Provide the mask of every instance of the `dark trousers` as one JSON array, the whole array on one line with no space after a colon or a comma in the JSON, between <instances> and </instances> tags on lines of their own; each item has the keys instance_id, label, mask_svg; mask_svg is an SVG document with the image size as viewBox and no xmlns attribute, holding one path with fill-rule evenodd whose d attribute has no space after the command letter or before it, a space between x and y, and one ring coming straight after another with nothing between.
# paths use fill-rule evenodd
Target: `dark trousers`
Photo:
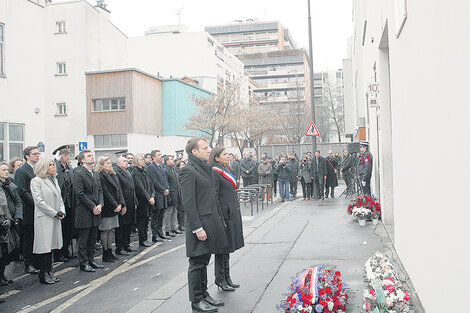
<instances>
[{"instance_id":1,"label":"dark trousers","mask_svg":"<svg viewBox=\"0 0 470 313\"><path fill-rule=\"evenodd\" d=\"M273 190L275 195L277 195L277 181L278 183L277 179L273 179Z\"/></svg>"},{"instance_id":2,"label":"dark trousers","mask_svg":"<svg viewBox=\"0 0 470 313\"><path fill-rule=\"evenodd\" d=\"M290 181L290 191L292 196L296 196L297 195L297 191L298 181L296 180L294 181Z\"/></svg>"},{"instance_id":3,"label":"dark trousers","mask_svg":"<svg viewBox=\"0 0 470 313\"><path fill-rule=\"evenodd\" d=\"M362 182L365 182L365 186L362 186L362 188L364 195L369 196L371 195L371 189L370 182L370 178L366 180L362 180L361 183L362 185Z\"/></svg>"},{"instance_id":4,"label":"dark trousers","mask_svg":"<svg viewBox=\"0 0 470 313\"><path fill-rule=\"evenodd\" d=\"M215 282L217 283L221 283L226 282L226 279L230 277L229 258L229 254L216 254L215 257L214 267L215 273Z\"/></svg>"},{"instance_id":5,"label":"dark trousers","mask_svg":"<svg viewBox=\"0 0 470 313\"><path fill-rule=\"evenodd\" d=\"M306 183L304 178L302 176L301 181L303 196L303 198L310 198L311 196L312 190L311 192L312 185L310 181L310 183Z\"/></svg>"},{"instance_id":6,"label":"dark trousers","mask_svg":"<svg viewBox=\"0 0 470 313\"><path fill-rule=\"evenodd\" d=\"M181 196L178 196L177 212L177 216L178 226L180 227L184 227L185 214L184 209L182 205L182 201Z\"/></svg>"},{"instance_id":7,"label":"dark trousers","mask_svg":"<svg viewBox=\"0 0 470 313\"><path fill-rule=\"evenodd\" d=\"M348 192L352 191L352 179L353 179L352 175L347 172L343 172L343 178L346 184Z\"/></svg>"},{"instance_id":8,"label":"dark trousers","mask_svg":"<svg viewBox=\"0 0 470 313\"><path fill-rule=\"evenodd\" d=\"M136 224L137 224L139 240L142 241L146 241L148 236L148 234L147 236L148 230L149 218L146 216L141 216L137 215L136 220Z\"/></svg>"},{"instance_id":9,"label":"dark trousers","mask_svg":"<svg viewBox=\"0 0 470 313\"><path fill-rule=\"evenodd\" d=\"M316 198L320 198L323 197L324 187L324 177L317 174L314 177L314 193Z\"/></svg>"},{"instance_id":10,"label":"dark trousers","mask_svg":"<svg viewBox=\"0 0 470 313\"><path fill-rule=\"evenodd\" d=\"M50 253L36 254L36 268L40 270L41 272L46 273L51 272L52 270L52 252L48 252Z\"/></svg>"},{"instance_id":11,"label":"dark trousers","mask_svg":"<svg viewBox=\"0 0 470 313\"><path fill-rule=\"evenodd\" d=\"M243 177L243 187L246 187L254 183L254 178L248 177Z\"/></svg>"},{"instance_id":12,"label":"dark trousers","mask_svg":"<svg viewBox=\"0 0 470 313\"><path fill-rule=\"evenodd\" d=\"M23 236L23 255L25 259L25 266L34 265L35 260L35 256L33 254L34 231L34 225L27 225L23 224L22 230Z\"/></svg>"},{"instance_id":13,"label":"dark trousers","mask_svg":"<svg viewBox=\"0 0 470 313\"><path fill-rule=\"evenodd\" d=\"M129 248L132 225L130 224L123 224L116 228L115 236L116 244L116 250L120 250Z\"/></svg>"},{"instance_id":14,"label":"dark trousers","mask_svg":"<svg viewBox=\"0 0 470 313\"><path fill-rule=\"evenodd\" d=\"M328 197L330 193L330 188L331 188L331 197L334 198L334 188L336 187L331 186L331 187L326 187L325 190L325 196Z\"/></svg>"},{"instance_id":15,"label":"dark trousers","mask_svg":"<svg viewBox=\"0 0 470 313\"><path fill-rule=\"evenodd\" d=\"M158 237L158 232L161 232L162 230L162 226L164 214L165 210L163 209L158 208L153 211L152 210L151 223L151 227L152 235L156 237L157 235Z\"/></svg>"},{"instance_id":16,"label":"dark trousers","mask_svg":"<svg viewBox=\"0 0 470 313\"><path fill-rule=\"evenodd\" d=\"M212 254L205 254L203 255L189 258L188 279L189 299L192 303L196 303L202 300L209 295L207 291L207 266L209 263Z\"/></svg>"},{"instance_id":17,"label":"dark trousers","mask_svg":"<svg viewBox=\"0 0 470 313\"><path fill-rule=\"evenodd\" d=\"M313 198L314 192L314 184L313 180L309 183L310 187L310 197Z\"/></svg>"},{"instance_id":18,"label":"dark trousers","mask_svg":"<svg viewBox=\"0 0 470 313\"><path fill-rule=\"evenodd\" d=\"M78 253L80 265L85 265L88 261L93 261L94 257L95 249L96 239L98 235L98 227L82 228L78 230Z\"/></svg>"}]
</instances>

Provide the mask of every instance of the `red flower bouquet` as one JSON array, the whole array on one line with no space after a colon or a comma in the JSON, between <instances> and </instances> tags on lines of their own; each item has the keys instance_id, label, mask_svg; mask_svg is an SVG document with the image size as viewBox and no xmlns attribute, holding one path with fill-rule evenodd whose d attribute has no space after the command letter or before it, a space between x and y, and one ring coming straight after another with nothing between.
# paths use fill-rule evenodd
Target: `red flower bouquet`
<instances>
[{"instance_id":1,"label":"red flower bouquet","mask_svg":"<svg viewBox=\"0 0 470 313\"><path fill-rule=\"evenodd\" d=\"M364 208L370 210L372 213L373 217L378 218L380 218L381 214L381 206L379 201L373 196L367 196L361 195L363 196L360 196L356 199L351 201L348 207L348 214L352 214L354 209L357 208Z\"/></svg>"}]
</instances>

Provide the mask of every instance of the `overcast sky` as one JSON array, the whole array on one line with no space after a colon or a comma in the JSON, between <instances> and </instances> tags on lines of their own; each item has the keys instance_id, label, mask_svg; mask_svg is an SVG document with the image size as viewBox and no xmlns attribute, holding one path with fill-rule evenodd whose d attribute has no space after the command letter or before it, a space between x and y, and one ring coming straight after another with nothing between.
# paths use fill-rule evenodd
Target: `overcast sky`
<instances>
[{"instance_id":1,"label":"overcast sky","mask_svg":"<svg viewBox=\"0 0 470 313\"><path fill-rule=\"evenodd\" d=\"M105 0L111 13L111 21L128 36L142 36L149 27L156 26L178 24L181 17L181 23L187 25L190 31L201 31L207 26L225 24L234 20L245 20L251 18L257 18L261 20L278 20L289 29L294 40L299 48L308 47L307 0L170 0ZM342 67L342 61L346 56L346 45L347 39L352 33L352 0L311 0L312 12L314 63L315 71L324 70L334 70ZM86 0L92 4L96 4L96 0ZM181 8L181 16L176 15Z\"/></svg>"}]
</instances>

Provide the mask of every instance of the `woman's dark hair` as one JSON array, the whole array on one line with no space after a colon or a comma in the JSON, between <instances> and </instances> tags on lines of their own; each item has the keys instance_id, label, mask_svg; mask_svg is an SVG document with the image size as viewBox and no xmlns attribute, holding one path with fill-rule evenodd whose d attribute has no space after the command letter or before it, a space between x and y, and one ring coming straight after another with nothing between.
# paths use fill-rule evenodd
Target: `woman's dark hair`
<instances>
[{"instance_id":1,"label":"woman's dark hair","mask_svg":"<svg viewBox=\"0 0 470 313\"><path fill-rule=\"evenodd\" d=\"M226 150L225 148L220 146L217 146L212 149L212 150L209 157L209 161L212 165L219 164L220 164L215 158L220 156L223 151Z\"/></svg>"}]
</instances>

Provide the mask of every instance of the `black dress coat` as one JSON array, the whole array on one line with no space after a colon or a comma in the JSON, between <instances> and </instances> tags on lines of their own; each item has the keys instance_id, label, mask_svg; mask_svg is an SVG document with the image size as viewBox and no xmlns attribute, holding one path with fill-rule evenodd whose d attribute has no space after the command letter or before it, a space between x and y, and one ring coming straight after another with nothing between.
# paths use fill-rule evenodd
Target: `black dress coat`
<instances>
[{"instance_id":1,"label":"black dress coat","mask_svg":"<svg viewBox=\"0 0 470 313\"><path fill-rule=\"evenodd\" d=\"M12 182L10 178L7 178L4 182L0 180L0 187L4 192L6 196L7 201L7 205L12 219L17 220L23 220L23 209L22 202L17 192L17 186Z\"/></svg>"},{"instance_id":2,"label":"black dress coat","mask_svg":"<svg viewBox=\"0 0 470 313\"><path fill-rule=\"evenodd\" d=\"M169 189L168 183L163 169L154 162L152 162L146 169L147 172L154 186L155 192L156 193L155 204L156 209L162 209L166 208L166 204L164 192L165 190Z\"/></svg>"},{"instance_id":3,"label":"black dress coat","mask_svg":"<svg viewBox=\"0 0 470 313\"><path fill-rule=\"evenodd\" d=\"M326 161L327 167L327 177L325 185L325 187L334 187L338 186L338 182L337 175L335 172L335 168L336 169L338 165L336 160L332 158L328 157L327 157Z\"/></svg>"},{"instance_id":4,"label":"black dress coat","mask_svg":"<svg viewBox=\"0 0 470 313\"><path fill-rule=\"evenodd\" d=\"M67 163L64 167L59 160L55 160L57 176L56 177L59 187L61 191L61 195L65 206L65 209L67 213L65 217L62 221L62 227L63 231L69 231L73 233L73 226L75 215L75 209L73 195L73 187L72 183L73 179L73 170Z\"/></svg>"},{"instance_id":5,"label":"black dress coat","mask_svg":"<svg viewBox=\"0 0 470 313\"><path fill-rule=\"evenodd\" d=\"M192 155L189 155L187 165L180 170L179 179L180 179L182 194L182 205L186 215L186 253L188 257L194 257L209 254L217 254L226 253L228 249L228 244L226 232L222 214L219 207L216 191L214 183L212 166L207 162L203 161ZM200 241L194 232L202 227L205 231L208 238L204 241Z\"/></svg>"},{"instance_id":6,"label":"black dress coat","mask_svg":"<svg viewBox=\"0 0 470 313\"><path fill-rule=\"evenodd\" d=\"M214 179L216 192L221 210L226 226L227 235L229 244L229 251L230 253L243 247L244 243L243 228L239 202L236 189L230 181L224 177L218 172L214 170Z\"/></svg>"},{"instance_id":7,"label":"black dress coat","mask_svg":"<svg viewBox=\"0 0 470 313\"><path fill-rule=\"evenodd\" d=\"M150 197L155 197L155 193L154 186L151 181L144 167L143 168L135 167L132 173L133 181L134 179L135 191L136 195L138 204L136 212L136 216L139 218L145 218L150 216L151 207L154 207L149 204Z\"/></svg>"},{"instance_id":8,"label":"black dress coat","mask_svg":"<svg viewBox=\"0 0 470 313\"><path fill-rule=\"evenodd\" d=\"M99 204L104 205L103 193L99 173L93 171L93 176L85 167L81 166L75 169L73 177L73 191L75 199L75 229L97 227L100 223L100 215L93 215L93 208Z\"/></svg>"},{"instance_id":9,"label":"black dress coat","mask_svg":"<svg viewBox=\"0 0 470 313\"><path fill-rule=\"evenodd\" d=\"M17 191L21 199L23 206L23 225L34 225L34 201L31 194L30 182L35 176L33 169L26 161L15 173L15 184L18 186Z\"/></svg>"},{"instance_id":10,"label":"black dress coat","mask_svg":"<svg viewBox=\"0 0 470 313\"><path fill-rule=\"evenodd\" d=\"M135 221L136 211L136 206L138 202L135 191L135 184L131 174L119 167L116 168L116 174L119 179L124 200L126 209L126 214L119 216L119 224L124 225L135 224L136 220Z\"/></svg>"},{"instance_id":11,"label":"black dress coat","mask_svg":"<svg viewBox=\"0 0 470 313\"><path fill-rule=\"evenodd\" d=\"M113 211L120 205L124 208L125 207L125 203L123 195L121 188L120 182L116 174L109 174L103 170L99 172L99 173L103 195L104 203L101 214L101 217L112 217L122 213L122 211L117 212Z\"/></svg>"},{"instance_id":12,"label":"black dress coat","mask_svg":"<svg viewBox=\"0 0 470 313\"><path fill-rule=\"evenodd\" d=\"M177 206L178 204L178 199L181 195L181 189L180 184L178 180L178 173L177 175L176 170L174 167L166 166L165 169L165 174L168 182L169 188L169 206Z\"/></svg>"},{"instance_id":13,"label":"black dress coat","mask_svg":"<svg viewBox=\"0 0 470 313\"><path fill-rule=\"evenodd\" d=\"M320 156L318 162L318 175L321 177L327 176L327 166L326 159ZM316 175L317 171L316 157L314 156L311 163L312 169L312 173L313 177Z\"/></svg>"}]
</instances>

